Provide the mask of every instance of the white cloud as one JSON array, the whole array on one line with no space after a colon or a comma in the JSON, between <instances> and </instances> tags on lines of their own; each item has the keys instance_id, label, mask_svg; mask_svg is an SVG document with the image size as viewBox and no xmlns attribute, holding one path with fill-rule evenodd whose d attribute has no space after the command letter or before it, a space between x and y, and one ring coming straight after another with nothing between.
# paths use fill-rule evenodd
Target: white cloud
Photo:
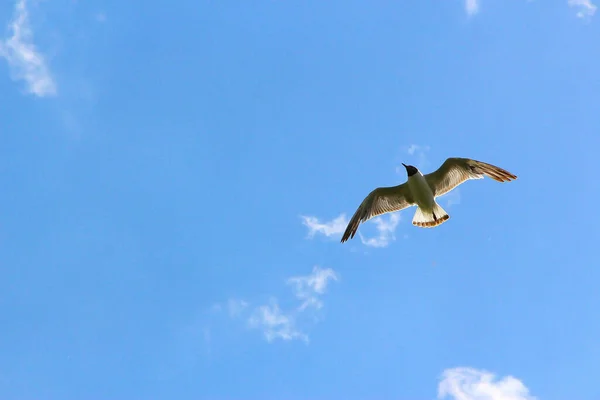
<instances>
[{"instance_id":1,"label":"white cloud","mask_svg":"<svg viewBox=\"0 0 600 400\"><path fill-rule=\"evenodd\" d=\"M234 299L229 299L227 303L228 311L230 316L232 317L236 317L240 315L248 306L249 305L246 301L242 300Z\"/></svg>"},{"instance_id":2,"label":"white cloud","mask_svg":"<svg viewBox=\"0 0 600 400\"><path fill-rule=\"evenodd\" d=\"M395 240L394 232L400 220L400 214L397 212L389 214L387 218L380 216L376 217L372 220L376 225L378 233L376 237L367 238L359 232L359 236L363 244L367 246L380 248L388 246L391 241Z\"/></svg>"},{"instance_id":3,"label":"white cloud","mask_svg":"<svg viewBox=\"0 0 600 400\"><path fill-rule=\"evenodd\" d=\"M249 305L249 303L243 300L233 298L229 298L226 303L215 303L210 307L210 311L214 313L220 313L226 310L230 317L234 318L238 317L246 310Z\"/></svg>"},{"instance_id":4,"label":"white cloud","mask_svg":"<svg viewBox=\"0 0 600 400\"><path fill-rule=\"evenodd\" d=\"M596 13L597 7L591 0L568 0L568 5L577 9L578 10L576 14L578 18L587 18L591 17ZM465 9L466 13L470 16L474 15L478 13L480 8L479 0L465 0Z\"/></svg>"},{"instance_id":5,"label":"white cloud","mask_svg":"<svg viewBox=\"0 0 600 400\"><path fill-rule=\"evenodd\" d=\"M99 12L95 14L95 20L100 23L102 23L106 22L107 18L105 13L103 12Z\"/></svg>"},{"instance_id":6,"label":"white cloud","mask_svg":"<svg viewBox=\"0 0 600 400\"><path fill-rule=\"evenodd\" d=\"M210 307L210 311L214 313L219 313L223 308L221 304L219 303L215 303Z\"/></svg>"},{"instance_id":7,"label":"white cloud","mask_svg":"<svg viewBox=\"0 0 600 400\"><path fill-rule=\"evenodd\" d=\"M421 169L425 168L429 163L426 153L430 150L430 147L425 145L411 144L411 145L403 147L404 150L410 157L415 159L415 161L410 163ZM400 165L396 168L396 172L402 174L407 174L404 166ZM405 164L409 164L408 162L404 161Z\"/></svg>"},{"instance_id":8,"label":"white cloud","mask_svg":"<svg viewBox=\"0 0 600 400\"><path fill-rule=\"evenodd\" d=\"M11 75L14 80L25 80L27 87L27 91L39 97L51 96L56 94L57 90L55 82L50 73L42 54L38 52L33 42L33 33L30 24L26 0L18 0L15 6L15 11L14 16L9 25L11 36L5 39L0 42L0 56L7 60L11 70Z\"/></svg>"},{"instance_id":9,"label":"white cloud","mask_svg":"<svg viewBox=\"0 0 600 400\"><path fill-rule=\"evenodd\" d=\"M346 228L348 221L345 214L341 214L336 218L328 222L320 222L318 218L313 216L302 216L303 221L303 225L307 226L309 230L308 236L312 238L317 232L327 237L339 236L343 233Z\"/></svg>"},{"instance_id":10,"label":"white cloud","mask_svg":"<svg viewBox=\"0 0 600 400\"><path fill-rule=\"evenodd\" d=\"M308 336L296 328L294 318L292 314L287 314L282 312L278 304L276 299L272 299L269 304L260 306L255 309L253 314L248 321L251 327L262 329L266 341L271 342L278 338L287 341L298 339L308 342Z\"/></svg>"},{"instance_id":11,"label":"white cloud","mask_svg":"<svg viewBox=\"0 0 600 400\"><path fill-rule=\"evenodd\" d=\"M367 222L375 224L378 234L374 237L368 238L364 236L359 232L359 236L363 244L370 247L387 247L391 241L395 240L394 232L400 220L400 213L393 213L386 216L377 216ZM309 228L308 238L312 238L317 232L327 237L340 236L345 231L348 221L344 213L340 216L328 222L321 222L317 217L311 216L303 216L303 224Z\"/></svg>"},{"instance_id":12,"label":"white cloud","mask_svg":"<svg viewBox=\"0 0 600 400\"><path fill-rule=\"evenodd\" d=\"M521 381L511 376L504 377L498 381L492 373L482 370L478 370L471 368L460 367L445 370L442 375L442 379L438 386L438 399L443 400L447 399L462 400L535 400L536 398L530 395L529 391Z\"/></svg>"},{"instance_id":13,"label":"white cloud","mask_svg":"<svg viewBox=\"0 0 600 400\"><path fill-rule=\"evenodd\" d=\"M295 298L300 301L300 305L286 311L281 309L277 298L271 297L267 304L251 307L248 301L231 298L225 303L216 303L209 310L215 313L227 312L232 319L246 321L250 328L261 330L265 339L269 342L279 339L286 341L298 339L308 343L309 339L308 335L302 331L301 327L305 325L301 316L308 316L310 320L317 321L317 310L323 307L320 296L324 294L330 280L338 280L338 276L332 268L323 269L315 266L310 274L303 276L296 276L286 279L286 284L293 285ZM296 320L300 319L301 324Z\"/></svg>"},{"instance_id":14,"label":"white cloud","mask_svg":"<svg viewBox=\"0 0 600 400\"><path fill-rule=\"evenodd\" d=\"M477 0L466 0L465 3L465 10L469 16L474 15L478 13L479 11L479 1Z\"/></svg>"},{"instance_id":15,"label":"white cloud","mask_svg":"<svg viewBox=\"0 0 600 400\"><path fill-rule=\"evenodd\" d=\"M461 202L461 196L459 188L455 188L455 189L439 197L439 199L445 199L445 203L448 208L454 205L459 205Z\"/></svg>"},{"instance_id":16,"label":"white cloud","mask_svg":"<svg viewBox=\"0 0 600 400\"><path fill-rule=\"evenodd\" d=\"M418 150L420 146L413 144L408 147L407 152L410 155L414 155L414 153Z\"/></svg>"},{"instance_id":17,"label":"white cloud","mask_svg":"<svg viewBox=\"0 0 600 400\"><path fill-rule=\"evenodd\" d=\"M287 280L287 283L295 286L295 294L298 299L302 301L301 305L298 308L299 311L304 311L307 307L312 306L318 309L323 306L322 302L318 297L325 292L329 279L338 281L338 277L334 270L330 268L322 269L318 266L314 266L312 274L304 276L292 277Z\"/></svg>"},{"instance_id":18,"label":"white cloud","mask_svg":"<svg viewBox=\"0 0 600 400\"><path fill-rule=\"evenodd\" d=\"M203 330L204 341L206 348L207 355L211 353L211 332L209 328L208 327L204 327Z\"/></svg>"},{"instance_id":19,"label":"white cloud","mask_svg":"<svg viewBox=\"0 0 600 400\"><path fill-rule=\"evenodd\" d=\"M592 17L595 13L597 9L597 6L593 4L591 0L568 0L568 5L578 9L576 16L580 18Z\"/></svg>"}]
</instances>

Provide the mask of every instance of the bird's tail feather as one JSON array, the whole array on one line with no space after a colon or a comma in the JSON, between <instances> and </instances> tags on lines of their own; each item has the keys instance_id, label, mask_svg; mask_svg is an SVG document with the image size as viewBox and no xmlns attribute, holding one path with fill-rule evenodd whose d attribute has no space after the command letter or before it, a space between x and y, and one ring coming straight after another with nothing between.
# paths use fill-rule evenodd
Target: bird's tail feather
<instances>
[{"instance_id":1,"label":"bird's tail feather","mask_svg":"<svg viewBox=\"0 0 600 400\"><path fill-rule=\"evenodd\" d=\"M424 212L419 206L414 215L412 222L413 225L424 228L429 228L434 227L440 225L449 219L449 216L445 210L438 204L434 202L433 210Z\"/></svg>"}]
</instances>

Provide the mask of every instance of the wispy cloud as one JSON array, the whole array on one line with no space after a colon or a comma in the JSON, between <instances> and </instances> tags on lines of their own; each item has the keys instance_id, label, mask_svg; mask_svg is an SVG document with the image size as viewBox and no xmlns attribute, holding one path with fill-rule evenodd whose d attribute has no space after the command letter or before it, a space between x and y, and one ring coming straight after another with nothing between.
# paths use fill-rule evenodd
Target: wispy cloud
<instances>
[{"instance_id":1,"label":"wispy cloud","mask_svg":"<svg viewBox=\"0 0 600 400\"><path fill-rule=\"evenodd\" d=\"M411 158L416 161L410 162L418 168L422 169L428 166L429 162L427 157L427 153L430 149L430 147L426 145L412 144L403 148L403 149ZM401 165L396 168L396 173L405 173L405 168ZM404 162L406 165L407 163L405 160Z\"/></svg>"},{"instance_id":2,"label":"wispy cloud","mask_svg":"<svg viewBox=\"0 0 600 400\"><path fill-rule=\"evenodd\" d=\"M409 146L408 145L407 152L410 155L414 155L414 153L421 147L418 145L413 144Z\"/></svg>"},{"instance_id":3,"label":"wispy cloud","mask_svg":"<svg viewBox=\"0 0 600 400\"><path fill-rule=\"evenodd\" d=\"M242 314L244 310L248 307L249 304L245 301L243 300L233 299L229 299L227 303L228 312L231 317L236 317Z\"/></svg>"},{"instance_id":4,"label":"wispy cloud","mask_svg":"<svg viewBox=\"0 0 600 400\"><path fill-rule=\"evenodd\" d=\"M107 18L105 13L103 12L99 12L94 15L96 22L102 23L106 22Z\"/></svg>"},{"instance_id":5,"label":"wispy cloud","mask_svg":"<svg viewBox=\"0 0 600 400\"><path fill-rule=\"evenodd\" d=\"M576 14L578 18L588 18L592 17L596 13L597 7L591 0L568 0L568 5L577 9L577 13ZM464 6L466 12L470 17L478 13L480 9L480 5L479 0L465 0Z\"/></svg>"},{"instance_id":6,"label":"wispy cloud","mask_svg":"<svg viewBox=\"0 0 600 400\"><path fill-rule=\"evenodd\" d=\"M445 203L447 207L451 207L455 205L459 205L461 202L461 197L460 190L459 188L455 188L455 189L439 197L439 199L444 199Z\"/></svg>"},{"instance_id":7,"label":"wispy cloud","mask_svg":"<svg viewBox=\"0 0 600 400\"><path fill-rule=\"evenodd\" d=\"M377 229L378 235L374 237L368 238L363 235L359 232L359 236L363 244L370 247L374 247L378 248L387 247L391 241L395 240L395 236L394 233L400 220L400 214L396 212L397 213L392 213L387 217L378 216L373 219Z\"/></svg>"},{"instance_id":8,"label":"wispy cloud","mask_svg":"<svg viewBox=\"0 0 600 400\"><path fill-rule=\"evenodd\" d=\"M477 14L479 11L479 1L477 0L465 0L465 10L469 16Z\"/></svg>"},{"instance_id":9,"label":"wispy cloud","mask_svg":"<svg viewBox=\"0 0 600 400\"><path fill-rule=\"evenodd\" d=\"M327 237L331 237L340 236L344 231L348 223L348 219L347 219L345 214L341 214L336 218L328 222L324 222L320 221L317 217L311 216L302 216L303 223L309 230L308 234L309 238L313 238L315 234L319 233Z\"/></svg>"},{"instance_id":10,"label":"wispy cloud","mask_svg":"<svg viewBox=\"0 0 600 400\"><path fill-rule=\"evenodd\" d=\"M11 77L15 80L21 80L25 81L28 92L39 97L51 96L56 95L57 91L56 85L43 56L36 48L33 41L33 31L30 23L26 0L19 0L16 4L13 18L9 24L10 36L0 42L0 56L6 59L10 67L11 73Z\"/></svg>"},{"instance_id":11,"label":"wispy cloud","mask_svg":"<svg viewBox=\"0 0 600 400\"><path fill-rule=\"evenodd\" d=\"M206 348L207 355L211 353L211 333L210 328L206 327L205 327L202 329L203 333L204 341Z\"/></svg>"},{"instance_id":12,"label":"wispy cloud","mask_svg":"<svg viewBox=\"0 0 600 400\"><path fill-rule=\"evenodd\" d=\"M363 244L370 247L387 247L391 241L395 240L394 233L400 220L400 216L397 212L384 216L378 216L366 222L375 225L377 232L377 236L373 237L366 237L359 232L359 236ZM312 216L303 216L303 224L309 228L308 237L313 238L317 233L329 237L340 237L346 228L348 221L344 213L331 221L323 222L316 217Z\"/></svg>"},{"instance_id":13,"label":"wispy cloud","mask_svg":"<svg viewBox=\"0 0 600 400\"><path fill-rule=\"evenodd\" d=\"M591 0L568 0L568 5L577 9L577 17L581 18L585 18L592 17L595 13L597 9L597 6L593 4Z\"/></svg>"},{"instance_id":14,"label":"wispy cloud","mask_svg":"<svg viewBox=\"0 0 600 400\"><path fill-rule=\"evenodd\" d=\"M322 269L318 266L314 266L312 274L305 276L290 277L287 282L295 287L295 294L298 299L302 301L301 305L298 308L299 311L303 311L308 307L322 308L323 304L319 297L324 293L327 287L329 280L333 280L337 281L338 277L334 270L330 268Z\"/></svg>"},{"instance_id":15,"label":"wispy cloud","mask_svg":"<svg viewBox=\"0 0 600 400\"><path fill-rule=\"evenodd\" d=\"M412 156L418 153L422 153L425 151L429 151L429 146L422 146L418 144L411 144L411 145L407 147L406 152L410 155Z\"/></svg>"},{"instance_id":16,"label":"wispy cloud","mask_svg":"<svg viewBox=\"0 0 600 400\"><path fill-rule=\"evenodd\" d=\"M294 296L300 304L287 310L281 309L278 298L270 296L268 303L252 307L248 301L230 298L226 303L218 303L211 306L211 311L218 313L226 311L232 319L245 321L251 329L260 330L267 341L272 342L278 339L285 341L300 340L309 343L309 336L303 330L306 326L303 322L307 318L299 318L308 316L308 320L317 321L317 311L323 307L322 296L325 292L330 281L336 281L340 278L333 269L315 266L310 274L302 276L294 276L286 279L284 283L293 286Z\"/></svg>"},{"instance_id":17,"label":"wispy cloud","mask_svg":"<svg viewBox=\"0 0 600 400\"><path fill-rule=\"evenodd\" d=\"M295 339L300 339L308 343L308 336L296 328L295 320L293 314L289 313L283 313L280 308L276 299L272 299L268 304L256 307L252 315L248 321L251 327L258 328L262 330L265 338L269 343L276 339L280 339L287 341Z\"/></svg>"},{"instance_id":18,"label":"wispy cloud","mask_svg":"<svg viewBox=\"0 0 600 400\"><path fill-rule=\"evenodd\" d=\"M210 311L214 313L219 313L225 311L229 314L230 317L234 318L238 317L247 309L249 305L246 301L239 299L234 298L230 298L224 303L216 303L211 306Z\"/></svg>"},{"instance_id":19,"label":"wispy cloud","mask_svg":"<svg viewBox=\"0 0 600 400\"><path fill-rule=\"evenodd\" d=\"M470 368L461 367L444 370L442 379L438 386L438 399L443 400L447 399L462 400L534 400L537 399L530 395L527 387L519 380L511 376L505 377L499 380L496 379L495 375L487 371Z\"/></svg>"}]
</instances>

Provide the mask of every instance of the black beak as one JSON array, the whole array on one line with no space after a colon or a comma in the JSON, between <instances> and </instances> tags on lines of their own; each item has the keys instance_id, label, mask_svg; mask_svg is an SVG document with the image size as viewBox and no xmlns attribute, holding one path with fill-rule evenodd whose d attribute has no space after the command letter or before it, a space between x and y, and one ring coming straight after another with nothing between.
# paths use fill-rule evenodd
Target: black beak
<instances>
[{"instance_id":1,"label":"black beak","mask_svg":"<svg viewBox=\"0 0 600 400\"><path fill-rule=\"evenodd\" d=\"M403 163L402 164L406 169L407 167L407 165Z\"/></svg>"}]
</instances>

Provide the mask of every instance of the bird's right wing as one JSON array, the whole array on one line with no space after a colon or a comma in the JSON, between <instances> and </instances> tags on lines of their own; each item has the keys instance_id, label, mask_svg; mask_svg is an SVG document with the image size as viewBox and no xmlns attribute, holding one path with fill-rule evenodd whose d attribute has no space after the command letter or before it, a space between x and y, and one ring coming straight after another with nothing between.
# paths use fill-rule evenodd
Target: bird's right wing
<instances>
[{"instance_id":1,"label":"bird's right wing","mask_svg":"<svg viewBox=\"0 0 600 400\"><path fill-rule=\"evenodd\" d=\"M406 208L412 205L413 203L407 183L393 187L381 187L374 190L366 197L360 205L351 219L345 231L341 240L342 243L354 237L358 228L359 224L379 215L390 212L398 211Z\"/></svg>"},{"instance_id":2,"label":"bird's right wing","mask_svg":"<svg viewBox=\"0 0 600 400\"><path fill-rule=\"evenodd\" d=\"M481 179L486 176L500 182L505 182L517 179L517 176L499 167L483 162L466 158L448 158L437 170L429 174L424 175L435 196L440 196L450 191L467 180L474 179Z\"/></svg>"}]
</instances>

